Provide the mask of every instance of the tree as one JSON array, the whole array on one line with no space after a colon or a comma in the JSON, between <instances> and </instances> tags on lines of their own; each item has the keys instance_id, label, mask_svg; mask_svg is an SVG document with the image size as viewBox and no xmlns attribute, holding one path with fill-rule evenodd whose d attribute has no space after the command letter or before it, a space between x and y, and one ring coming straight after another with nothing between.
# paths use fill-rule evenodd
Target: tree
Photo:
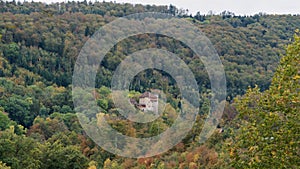
<instances>
[{"instance_id":1,"label":"tree","mask_svg":"<svg viewBox=\"0 0 300 169\"><path fill-rule=\"evenodd\" d=\"M11 126L10 128L2 132L0 132L0 159L5 163L13 168L17 169L21 169L26 168L36 169L40 168L40 157L42 153L39 149L40 144L36 142L32 139L27 137L24 135L19 135L15 134L15 130L14 126Z\"/></svg>"},{"instance_id":2,"label":"tree","mask_svg":"<svg viewBox=\"0 0 300 169\"><path fill-rule=\"evenodd\" d=\"M1 106L0 108L0 130L4 130L8 128L9 128L9 126L11 122L8 116L4 114L2 110L1 111Z\"/></svg>"},{"instance_id":3,"label":"tree","mask_svg":"<svg viewBox=\"0 0 300 169\"><path fill-rule=\"evenodd\" d=\"M45 149L43 156L43 163L41 168L50 169L56 168L57 169L67 169L65 168L80 169L87 168L88 166L88 159L80 152L78 147L70 145L68 146L64 146L59 140L51 144L46 142Z\"/></svg>"},{"instance_id":4,"label":"tree","mask_svg":"<svg viewBox=\"0 0 300 169\"><path fill-rule=\"evenodd\" d=\"M270 89L262 93L260 92L258 87L253 89L249 89L245 96L242 97L235 100L237 109L240 114L237 120L242 126L237 131L233 133L231 141L229 141L229 149L231 157L231 165L236 168L272 168L275 166L278 168L297 168L300 164L299 158L300 154L300 129L300 116L299 112L300 108L300 97L299 93L300 83L300 42L299 31L297 31L298 34L294 36L294 42L290 45L287 48L286 56L282 58L279 66L274 76Z\"/></svg>"},{"instance_id":5,"label":"tree","mask_svg":"<svg viewBox=\"0 0 300 169\"><path fill-rule=\"evenodd\" d=\"M3 169L11 169L11 167L6 166L6 164L1 161L0 162L0 168Z\"/></svg>"},{"instance_id":6,"label":"tree","mask_svg":"<svg viewBox=\"0 0 300 169\"><path fill-rule=\"evenodd\" d=\"M11 63L18 63L18 62L20 55L19 51L20 47L18 44L14 43L11 43L4 46L3 54L5 58L6 57L9 61Z\"/></svg>"},{"instance_id":7,"label":"tree","mask_svg":"<svg viewBox=\"0 0 300 169\"><path fill-rule=\"evenodd\" d=\"M31 112L30 108L32 104L32 100L29 98L25 99L19 96L15 95L8 99L8 101L5 106L5 111L8 112L10 118L15 121L19 124L23 125L23 126L27 127L31 126L34 119L36 115L34 112Z\"/></svg>"}]
</instances>

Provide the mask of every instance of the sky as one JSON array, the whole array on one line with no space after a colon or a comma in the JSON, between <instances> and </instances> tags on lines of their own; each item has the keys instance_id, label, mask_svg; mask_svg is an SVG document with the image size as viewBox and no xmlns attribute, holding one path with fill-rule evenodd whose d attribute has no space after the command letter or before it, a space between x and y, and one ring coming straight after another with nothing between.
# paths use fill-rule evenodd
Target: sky
<instances>
[{"instance_id":1,"label":"sky","mask_svg":"<svg viewBox=\"0 0 300 169\"><path fill-rule=\"evenodd\" d=\"M141 4L170 5L170 4L174 5L178 8L189 9L189 13L196 14L199 10L201 14L206 14L210 11L216 14L218 14L225 10L233 12L237 15L253 15L261 12L269 14L300 14L300 0L104 0L108 2L111 1L115 1L119 3L126 3L124 2L135 4ZM48 2L46 3L53 2L58 2L69 1L67 0L33 0L35 1ZM104 1L102 0L98 0L99 2ZM24 0L19 0L22 1ZM91 0L94 1L96 0Z\"/></svg>"}]
</instances>

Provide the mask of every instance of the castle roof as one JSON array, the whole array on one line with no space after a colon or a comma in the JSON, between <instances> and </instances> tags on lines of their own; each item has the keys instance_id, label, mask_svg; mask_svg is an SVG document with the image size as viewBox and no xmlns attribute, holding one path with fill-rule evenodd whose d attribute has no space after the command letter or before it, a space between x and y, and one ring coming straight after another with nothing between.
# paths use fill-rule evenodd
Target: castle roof
<instances>
[{"instance_id":1,"label":"castle roof","mask_svg":"<svg viewBox=\"0 0 300 169\"><path fill-rule=\"evenodd\" d=\"M158 98L158 96L153 94L149 92L146 92L142 94L139 98L150 98L152 100L157 100Z\"/></svg>"}]
</instances>

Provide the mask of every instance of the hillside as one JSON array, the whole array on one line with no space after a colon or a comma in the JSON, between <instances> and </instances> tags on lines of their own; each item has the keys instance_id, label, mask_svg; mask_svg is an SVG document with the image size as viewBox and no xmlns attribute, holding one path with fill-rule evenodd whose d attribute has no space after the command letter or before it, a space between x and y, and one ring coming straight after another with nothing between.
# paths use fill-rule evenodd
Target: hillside
<instances>
[{"instance_id":1,"label":"hillside","mask_svg":"<svg viewBox=\"0 0 300 169\"><path fill-rule=\"evenodd\" d=\"M299 159L299 115L299 45L300 16L296 15L273 15L259 14L252 16L238 16L226 11L218 15L190 15L172 5L166 6L122 4L110 2L73 2L48 4L33 2L5 2L1 0L0 5L0 169L9 166L14 169L25 168L79 168L201 168L229 168L227 164L234 168L271 168L276 165L280 168L297 168ZM159 134L171 126L181 108L181 95L176 82L169 74L158 70L149 70L138 73L130 85L132 99L151 89L159 89L165 93L167 103L163 115L158 119L148 124L133 123L118 117L118 110L113 102L112 95L109 89L115 69L127 55L143 49L152 48L164 49L179 55L194 74L199 87L200 99L200 112L194 127L180 143L164 154L150 158L140 159L122 158L103 150L89 138L81 126L76 116L72 99L72 75L77 57L85 42L102 26L120 17L139 12L162 12L184 19L202 30L211 41L219 55L224 66L227 80L227 101L223 117L218 130L205 144L199 144L197 140L206 116L209 110L210 86L208 75L203 64L191 49L175 39L160 35L148 34L133 36L118 43L106 55L97 74L96 88L93 92L98 106L103 110L97 116L105 116L114 129L128 136L137 137L148 137Z\"/></svg>"}]
</instances>

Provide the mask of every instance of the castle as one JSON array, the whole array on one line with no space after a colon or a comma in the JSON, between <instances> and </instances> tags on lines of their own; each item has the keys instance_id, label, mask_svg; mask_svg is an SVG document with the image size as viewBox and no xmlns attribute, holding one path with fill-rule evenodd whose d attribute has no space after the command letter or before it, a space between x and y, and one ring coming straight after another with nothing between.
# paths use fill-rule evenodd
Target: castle
<instances>
[{"instance_id":1,"label":"castle","mask_svg":"<svg viewBox=\"0 0 300 169\"><path fill-rule=\"evenodd\" d=\"M139 102L137 104L136 100L132 99L130 99L130 102L136 106L136 107L142 111L146 112L147 111L151 111L157 114L158 112L158 95L150 93L151 92L146 92L142 94L139 98Z\"/></svg>"}]
</instances>

